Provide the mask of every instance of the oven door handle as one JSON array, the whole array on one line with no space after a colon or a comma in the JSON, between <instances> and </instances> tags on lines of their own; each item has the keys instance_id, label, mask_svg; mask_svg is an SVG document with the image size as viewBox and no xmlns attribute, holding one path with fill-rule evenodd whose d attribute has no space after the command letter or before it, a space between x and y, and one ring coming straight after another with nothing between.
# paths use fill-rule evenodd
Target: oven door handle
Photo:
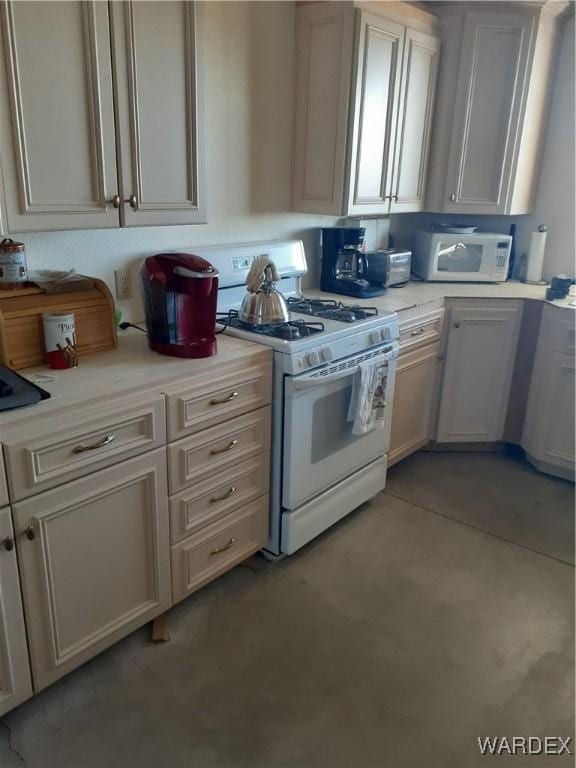
<instances>
[{"instance_id":1,"label":"oven door handle","mask_svg":"<svg viewBox=\"0 0 576 768\"><path fill-rule=\"evenodd\" d=\"M334 374L323 376L295 378L290 380L290 385L293 391L299 391L324 385L346 378L357 373L360 369L359 365L351 367Z\"/></svg>"},{"instance_id":2,"label":"oven door handle","mask_svg":"<svg viewBox=\"0 0 576 768\"><path fill-rule=\"evenodd\" d=\"M300 391L332 383L348 377L357 373L360 369L360 365L354 365L332 374L323 376L303 375L288 379L287 393ZM398 357L398 349L394 348L378 357L378 361L384 363L388 363Z\"/></svg>"}]
</instances>

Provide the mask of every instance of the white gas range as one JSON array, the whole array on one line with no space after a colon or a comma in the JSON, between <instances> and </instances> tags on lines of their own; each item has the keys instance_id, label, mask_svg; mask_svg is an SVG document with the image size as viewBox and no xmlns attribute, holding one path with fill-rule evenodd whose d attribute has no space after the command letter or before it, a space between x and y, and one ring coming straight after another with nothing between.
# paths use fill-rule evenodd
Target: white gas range
<instances>
[{"instance_id":1,"label":"white gas range","mask_svg":"<svg viewBox=\"0 0 576 768\"><path fill-rule=\"evenodd\" d=\"M390 408L384 426L360 436L353 434L348 414L353 378L361 361L377 358L387 366L385 399L392 403L398 345L398 323L396 313L380 314L376 309L353 307L353 299L343 305L333 301L305 300L301 290L301 277L307 270L302 241L273 242L221 247L195 248L194 252L210 261L220 272L218 308L225 333L270 346L274 351L273 425L270 530L267 552L272 555L291 554L385 487L390 427ZM275 263L281 279L277 287L290 304L290 322L281 326L245 327L236 316L245 292L245 280L254 257L266 254Z\"/></svg>"}]
</instances>

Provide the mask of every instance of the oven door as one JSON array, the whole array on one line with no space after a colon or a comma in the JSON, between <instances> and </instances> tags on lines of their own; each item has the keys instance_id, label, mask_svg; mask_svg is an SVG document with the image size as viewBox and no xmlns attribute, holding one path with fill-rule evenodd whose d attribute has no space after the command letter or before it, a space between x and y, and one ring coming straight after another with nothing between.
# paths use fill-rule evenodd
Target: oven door
<instances>
[{"instance_id":1,"label":"oven door","mask_svg":"<svg viewBox=\"0 0 576 768\"><path fill-rule=\"evenodd\" d=\"M323 368L299 375L285 378L282 505L286 509L291 510L388 452L390 432L390 420L398 345L387 344L365 353L342 360ZM385 359L388 369L384 398L388 404L388 413L384 428L377 428L364 435L352 435L352 423L347 420L353 381L360 362L372 358Z\"/></svg>"}]
</instances>

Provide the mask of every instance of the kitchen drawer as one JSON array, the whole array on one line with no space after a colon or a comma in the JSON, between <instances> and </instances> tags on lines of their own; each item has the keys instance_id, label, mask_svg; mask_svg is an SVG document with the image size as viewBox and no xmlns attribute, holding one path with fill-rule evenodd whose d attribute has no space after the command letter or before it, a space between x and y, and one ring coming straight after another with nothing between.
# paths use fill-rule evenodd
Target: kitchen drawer
<instances>
[{"instance_id":1,"label":"kitchen drawer","mask_svg":"<svg viewBox=\"0 0 576 768\"><path fill-rule=\"evenodd\" d=\"M400 334L399 339L401 352L405 350L412 349L418 346L439 340L442 332L442 328L444 313L444 308L433 312L414 317L404 321L400 320Z\"/></svg>"},{"instance_id":2,"label":"kitchen drawer","mask_svg":"<svg viewBox=\"0 0 576 768\"><path fill-rule=\"evenodd\" d=\"M116 399L113 405L83 408L67 414L60 419L54 417L41 425L32 423L27 435L15 434L19 439L12 442L10 438L4 448L7 466L8 480L13 500L19 500L143 453L165 444L166 438L164 396L149 397L137 401L134 397Z\"/></svg>"},{"instance_id":3,"label":"kitchen drawer","mask_svg":"<svg viewBox=\"0 0 576 768\"><path fill-rule=\"evenodd\" d=\"M262 452L269 452L270 444L270 406L263 408L204 431L200 434L189 437L168 446L168 470L170 494L176 494L194 484L210 480L217 480L223 471L235 466L239 463Z\"/></svg>"},{"instance_id":4,"label":"kitchen drawer","mask_svg":"<svg viewBox=\"0 0 576 768\"><path fill-rule=\"evenodd\" d=\"M264 406L271 402L272 361L250 366L236 364L225 368L216 381L213 375L181 390L168 391L167 396L168 430L169 442L189 434L196 433L214 425L228 421L232 418Z\"/></svg>"},{"instance_id":5,"label":"kitchen drawer","mask_svg":"<svg viewBox=\"0 0 576 768\"><path fill-rule=\"evenodd\" d=\"M175 496L170 499L171 540L174 544L241 506L268 492L270 463L269 452L264 452L251 459L242 462L223 472Z\"/></svg>"},{"instance_id":6,"label":"kitchen drawer","mask_svg":"<svg viewBox=\"0 0 576 768\"><path fill-rule=\"evenodd\" d=\"M263 547L267 539L268 523L268 495L244 506L212 525L206 527L199 532L172 547L172 587L173 603L178 602L206 583L229 569Z\"/></svg>"},{"instance_id":7,"label":"kitchen drawer","mask_svg":"<svg viewBox=\"0 0 576 768\"><path fill-rule=\"evenodd\" d=\"M2 457L2 449L0 445L0 507L8 504L9 500L6 477L3 458Z\"/></svg>"}]
</instances>

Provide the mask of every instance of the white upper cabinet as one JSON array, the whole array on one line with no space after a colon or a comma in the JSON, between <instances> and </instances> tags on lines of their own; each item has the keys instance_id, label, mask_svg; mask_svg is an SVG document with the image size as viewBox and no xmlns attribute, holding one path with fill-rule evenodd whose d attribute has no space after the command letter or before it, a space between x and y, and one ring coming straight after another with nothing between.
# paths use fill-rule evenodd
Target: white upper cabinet
<instances>
[{"instance_id":1,"label":"white upper cabinet","mask_svg":"<svg viewBox=\"0 0 576 768\"><path fill-rule=\"evenodd\" d=\"M293 202L294 210L337 215L382 214L423 209L439 49L439 42L434 32L436 17L403 3L389 3L384 7L365 3L369 10L344 1L307 4L298 8L295 139Z\"/></svg>"},{"instance_id":2,"label":"white upper cabinet","mask_svg":"<svg viewBox=\"0 0 576 768\"><path fill-rule=\"evenodd\" d=\"M200 41L201 5L187 2L129 2L111 3L117 90L121 195L126 202L122 207L122 225L127 226L204 223L206 219L205 193L204 102L204 75L198 51Z\"/></svg>"},{"instance_id":3,"label":"white upper cabinet","mask_svg":"<svg viewBox=\"0 0 576 768\"><path fill-rule=\"evenodd\" d=\"M353 128L351 140L351 159L348 213L359 213L386 209L390 194L391 182L394 133L393 128L397 123L401 73L401 60L405 28L401 25L369 13L362 13L357 55L358 67L353 108Z\"/></svg>"},{"instance_id":4,"label":"white upper cabinet","mask_svg":"<svg viewBox=\"0 0 576 768\"><path fill-rule=\"evenodd\" d=\"M198 4L188 2L84 2L72 1L14 2L3 0L0 4L1 35L0 40L0 154L4 192L3 228L7 232L168 224L185 224L205 222L204 119L204 81Z\"/></svg>"},{"instance_id":5,"label":"white upper cabinet","mask_svg":"<svg viewBox=\"0 0 576 768\"><path fill-rule=\"evenodd\" d=\"M443 4L438 10L443 17L443 53L438 98L433 131L432 152L426 210L454 213L489 214L523 214L531 211L539 175L541 152L547 120L551 78L554 70L556 48L557 14L566 4L558 1L543 8L526 3L502 4L461 3Z\"/></svg>"},{"instance_id":6,"label":"white upper cabinet","mask_svg":"<svg viewBox=\"0 0 576 768\"><path fill-rule=\"evenodd\" d=\"M406 30L398 125L391 185L390 213L411 212L423 210L425 198L428 164L440 47L439 39L435 36L407 28Z\"/></svg>"},{"instance_id":7,"label":"white upper cabinet","mask_svg":"<svg viewBox=\"0 0 576 768\"><path fill-rule=\"evenodd\" d=\"M13 232L31 230L112 227L118 226L118 213L110 202L117 191L116 157L108 5L101 2L1 2L0 7L2 34L0 38L0 158L4 183L6 230Z\"/></svg>"}]
</instances>

